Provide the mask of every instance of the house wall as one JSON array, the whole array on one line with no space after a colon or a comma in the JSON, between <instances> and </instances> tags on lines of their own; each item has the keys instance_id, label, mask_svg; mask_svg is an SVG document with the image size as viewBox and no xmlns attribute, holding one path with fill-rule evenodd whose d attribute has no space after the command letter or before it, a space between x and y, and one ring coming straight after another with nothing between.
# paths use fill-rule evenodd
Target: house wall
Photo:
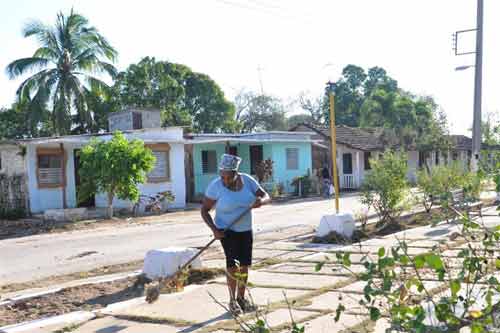
<instances>
[{"instance_id":1,"label":"house wall","mask_svg":"<svg viewBox=\"0 0 500 333\"><path fill-rule=\"evenodd\" d=\"M8 176L23 174L25 173L24 158L21 152L21 147L13 145L0 145L0 174L4 174Z\"/></svg>"},{"instance_id":2,"label":"house wall","mask_svg":"<svg viewBox=\"0 0 500 333\"><path fill-rule=\"evenodd\" d=\"M109 131L112 132L116 130L124 131L133 129L133 113L136 112L141 114L142 128L156 128L161 127L161 112L159 111L140 110L134 111L132 108L131 110L112 114L108 117L108 123Z\"/></svg>"},{"instance_id":3,"label":"house wall","mask_svg":"<svg viewBox=\"0 0 500 333\"><path fill-rule=\"evenodd\" d=\"M184 161L184 144L170 144L170 165L171 179L169 182L152 183L145 183L138 186L140 193L146 195L153 195L159 192L170 191L175 195L175 201L168 206L176 209L185 207L186 199L185 174ZM122 200L115 198L113 201L114 208L132 209L134 203L126 200ZM95 200L96 207L107 207L107 196L104 192L96 195Z\"/></svg>"},{"instance_id":4,"label":"house wall","mask_svg":"<svg viewBox=\"0 0 500 333\"><path fill-rule=\"evenodd\" d=\"M39 188L37 178L37 147L50 148L59 148L59 144L45 144L41 145L33 144L28 144L26 151L26 161L28 181L28 187L30 199L30 209L32 213L41 213L48 209L59 209L63 208L63 190L61 187L55 188ZM64 148L66 155L66 166L65 170L66 174L66 188L65 188L67 207L72 208L76 207L76 196L74 170L74 157L73 150L80 147L80 145L70 144L65 144Z\"/></svg>"},{"instance_id":5,"label":"house wall","mask_svg":"<svg viewBox=\"0 0 500 333\"><path fill-rule=\"evenodd\" d=\"M272 182L277 183L282 183L285 187L285 191L292 193L294 189L290 184L296 176L300 176L312 171L312 165L311 144L302 142L292 143L285 143L273 142L271 143L262 143L263 149L263 159L270 159L274 161L273 177ZM195 178L194 183L195 198L202 196L210 182L218 176L218 172L207 174L203 174L202 169L202 150L216 150L217 162L225 152L225 144L221 143L215 143L213 144L193 144L193 173ZM242 162L240 166L240 171L244 173L250 173L250 145L261 145L258 143L252 144L242 143L230 144L237 147L238 155L242 158ZM296 170L286 170L286 148L299 148L299 168Z\"/></svg>"},{"instance_id":6,"label":"house wall","mask_svg":"<svg viewBox=\"0 0 500 333\"><path fill-rule=\"evenodd\" d=\"M339 177L339 184L340 188L347 189L358 189L361 185L368 170L364 170L364 152L360 150L354 149L345 145L341 144L337 144L337 165ZM347 153L351 153L352 159L352 174L347 174L343 168L343 154ZM372 158L374 158L377 152L372 152ZM354 180L348 180L350 176Z\"/></svg>"},{"instance_id":7,"label":"house wall","mask_svg":"<svg viewBox=\"0 0 500 333\"><path fill-rule=\"evenodd\" d=\"M176 198L170 207L177 208L185 207L186 195L184 161L184 143L171 143L170 140L182 140L182 129L178 128L165 129L148 131L136 133L125 133L128 139L138 138L143 140L147 143L153 140L156 142L166 142L170 144L170 165L171 179L169 182L153 183L146 183L138 186L141 194L154 194L158 192L169 190L172 191ZM59 209L63 208L63 201L62 188L39 188L37 180L37 147L50 148L58 148L60 144L48 143L39 144L35 143L27 143L26 162L28 181L28 186L30 198L30 209L32 213L41 213L48 209ZM76 190L74 164L74 149L80 149L87 144L88 140L83 139L79 142L75 140L71 143L64 143L64 148L66 156L66 198L67 208L73 208L77 207ZM115 199L113 203L115 208L124 208L128 209L132 208L133 203L127 201ZM106 195L101 193L96 195L95 201L96 207L107 207ZM98 138L107 142L112 136L101 136Z\"/></svg>"},{"instance_id":8,"label":"house wall","mask_svg":"<svg viewBox=\"0 0 500 333\"><path fill-rule=\"evenodd\" d=\"M283 184L286 192L294 192L295 187L291 185L292 182L295 177L302 176L307 174L311 175L313 171L312 166L312 151L310 143L304 143L274 143L270 146L272 153L271 159L274 161L273 168L273 182ZM299 165L297 170L288 170L286 167L286 148L299 148Z\"/></svg>"}]
</instances>

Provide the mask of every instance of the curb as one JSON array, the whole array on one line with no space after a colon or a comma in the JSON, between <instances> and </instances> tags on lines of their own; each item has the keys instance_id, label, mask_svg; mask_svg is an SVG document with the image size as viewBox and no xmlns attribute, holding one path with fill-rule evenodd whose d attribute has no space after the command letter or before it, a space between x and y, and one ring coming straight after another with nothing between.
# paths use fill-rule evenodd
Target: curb
<instances>
[{"instance_id":1,"label":"curb","mask_svg":"<svg viewBox=\"0 0 500 333\"><path fill-rule=\"evenodd\" d=\"M2 327L0 327L0 333L13 333L31 331L45 327L49 326L60 325L66 325L83 323L95 318L96 316L94 313L85 311L75 311L63 315L30 321L25 322Z\"/></svg>"}]
</instances>

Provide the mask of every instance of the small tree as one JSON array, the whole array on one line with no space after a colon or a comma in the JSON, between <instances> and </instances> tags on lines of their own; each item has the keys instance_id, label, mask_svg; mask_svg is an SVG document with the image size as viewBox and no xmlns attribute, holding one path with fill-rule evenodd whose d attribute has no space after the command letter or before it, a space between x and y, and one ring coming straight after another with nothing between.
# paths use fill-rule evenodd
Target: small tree
<instances>
[{"instance_id":1,"label":"small tree","mask_svg":"<svg viewBox=\"0 0 500 333\"><path fill-rule=\"evenodd\" d=\"M384 153L380 159L371 159L370 162L372 169L370 173L366 176L362 191L362 203L375 209L380 219L378 226L384 226L391 224L397 224L397 219L403 211L405 201L409 187L406 177L407 170L406 157L403 153L388 151Z\"/></svg>"},{"instance_id":2,"label":"small tree","mask_svg":"<svg viewBox=\"0 0 500 333\"><path fill-rule=\"evenodd\" d=\"M270 159L267 159L260 162L256 165L255 172L259 182L261 183L267 181L272 178L273 170L273 166L274 162Z\"/></svg>"},{"instance_id":3,"label":"small tree","mask_svg":"<svg viewBox=\"0 0 500 333\"><path fill-rule=\"evenodd\" d=\"M434 203L438 203L442 207L446 207L451 203L452 197L452 190L460 188L462 176L464 173L462 168L457 163L449 166L442 165L440 166L434 166L431 170L423 169L417 173L417 184L423 195L422 202L427 212L429 213Z\"/></svg>"},{"instance_id":4,"label":"small tree","mask_svg":"<svg viewBox=\"0 0 500 333\"><path fill-rule=\"evenodd\" d=\"M80 157L81 162L80 177L82 180L82 185L80 189L81 200L97 193L107 193L108 209L107 215L110 219L113 215L113 199L116 197L125 200L137 201L139 196L138 184L144 183L146 179L146 174L153 169L155 159L150 150L144 147L144 143L140 140L136 140L128 141L121 132L115 132L111 140L106 142L101 140L93 139L90 143L82 149Z\"/></svg>"}]
</instances>

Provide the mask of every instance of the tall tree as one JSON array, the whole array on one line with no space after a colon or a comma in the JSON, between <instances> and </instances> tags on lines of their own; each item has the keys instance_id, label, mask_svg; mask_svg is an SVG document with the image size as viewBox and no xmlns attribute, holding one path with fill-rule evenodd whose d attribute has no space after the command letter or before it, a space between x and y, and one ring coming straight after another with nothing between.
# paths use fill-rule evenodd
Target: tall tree
<instances>
[{"instance_id":1,"label":"tall tree","mask_svg":"<svg viewBox=\"0 0 500 333\"><path fill-rule=\"evenodd\" d=\"M299 95L298 102L301 108L306 111L310 118L310 122L317 125L322 125L325 121L325 115L328 111L328 97L326 94L315 98L309 96L304 92Z\"/></svg>"},{"instance_id":2,"label":"tall tree","mask_svg":"<svg viewBox=\"0 0 500 333\"><path fill-rule=\"evenodd\" d=\"M235 97L236 109L236 121L240 123L241 132L246 133L258 131L285 130L287 129L286 109L281 100L275 97L268 95L263 95L247 91L242 91Z\"/></svg>"},{"instance_id":3,"label":"tall tree","mask_svg":"<svg viewBox=\"0 0 500 333\"><path fill-rule=\"evenodd\" d=\"M147 173L151 171L154 167L155 159L150 149L146 148L141 140L136 139L129 142L121 132L116 131L110 141L104 141L93 138L90 143L81 150L80 157L81 162L80 177L86 181L81 184L78 200L85 200L90 196L99 193L106 193L108 208L108 216L110 219L113 215L113 201L116 197L123 200L137 201L139 197L139 192L138 185L145 182Z\"/></svg>"},{"instance_id":4,"label":"tall tree","mask_svg":"<svg viewBox=\"0 0 500 333\"><path fill-rule=\"evenodd\" d=\"M116 71L113 65L105 60L113 62L116 58L117 52L99 32L95 27L89 26L88 20L81 15L71 10L68 16L60 12L54 26L49 26L35 19L26 24L23 30L24 37L35 37L40 45L31 57L18 59L12 62L7 66L6 71L11 79L16 78L30 72L37 72L23 81L17 91L19 99L27 98L35 101L42 107L50 100L52 107L51 118L56 135L69 133L72 126L71 117L72 113L77 113L79 125L87 130L91 128L93 122L92 113L87 106L86 92L90 86L108 87L103 81L92 75L96 73L106 73L114 77Z\"/></svg>"},{"instance_id":5,"label":"tall tree","mask_svg":"<svg viewBox=\"0 0 500 333\"><path fill-rule=\"evenodd\" d=\"M234 105L227 100L219 86L207 75L193 72L190 68L184 65L172 63L165 61L158 61L151 57L145 57L139 63L130 65L126 70L118 75L115 85L122 106L154 107L162 110L164 125L175 125L190 126L195 132L207 132L234 131L235 124L234 119L235 114Z\"/></svg>"}]
</instances>

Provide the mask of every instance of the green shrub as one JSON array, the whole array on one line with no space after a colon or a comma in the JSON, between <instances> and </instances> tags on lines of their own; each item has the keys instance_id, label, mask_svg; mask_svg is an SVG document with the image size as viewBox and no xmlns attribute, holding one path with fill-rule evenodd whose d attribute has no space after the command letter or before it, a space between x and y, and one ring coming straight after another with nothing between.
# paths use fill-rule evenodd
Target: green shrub
<instances>
[{"instance_id":1,"label":"green shrub","mask_svg":"<svg viewBox=\"0 0 500 333\"><path fill-rule=\"evenodd\" d=\"M302 197L306 196L311 193L312 189L312 182L310 177L308 173L305 175L294 178L291 184L293 186L295 186L295 195L301 195Z\"/></svg>"},{"instance_id":2,"label":"green shrub","mask_svg":"<svg viewBox=\"0 0 500 333\"><path fill-rule=\"evenodd\" d=\"M463 182L462 177L464 173L461 167L457 164L447 166L443 165L435 166L428 172L425 168L417 173L417 184L423 195L422 203L428 213L431 209L433 204L437 203L441 206L448 206L452 200L452 190L461 188Z\"/></svg>"},{"instance_id":3,"label":"green shrub","mask_svg":"<svg viewBox=\"0 0 500 333\"><path fill-rule=\"evenodd\" d=\"M379 217L379 225L394 224L404 209L409 188L406 176L407 171L406 154L396 152L386 151L380 159L371 159L370 162L372 169L370 173L366 176L362 189L361 198L362 203L368 206L374 208Z\"/></svg>"}]
</instances>

